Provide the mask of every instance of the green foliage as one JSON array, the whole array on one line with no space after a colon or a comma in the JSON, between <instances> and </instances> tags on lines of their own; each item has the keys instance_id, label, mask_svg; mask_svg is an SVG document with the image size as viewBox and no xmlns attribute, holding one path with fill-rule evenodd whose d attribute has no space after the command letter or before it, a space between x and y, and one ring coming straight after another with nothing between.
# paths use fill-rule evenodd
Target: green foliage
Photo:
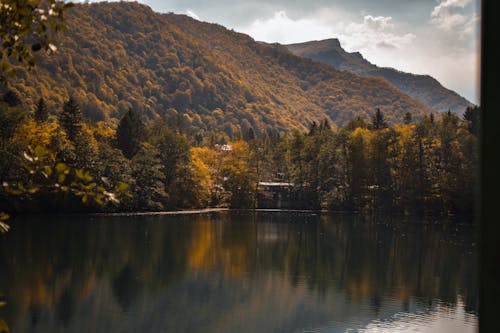
<instances>
[{"instance_id":1,"label":"green foliage","mask_svg":"<svg viewBox=\"0 0 500 333\"><path fill-rule=\"evenodd\" d=\"M475 106L471 107L467 107L465 111L462 119L468 122L467 127L470 133L474 134L474 135L478 137L481 126L481 108L478 106Z\"/></svg>"},{"instance_id":2,"label":"green foliage","mask_svg":"<svg viewBox=\"0 0 500 333\"><path fill-rule=\"evenodd\" d=\"M132 175L136 184L133 188L133 194L135 198L134 205L134 209L141 210L164 210L164 204L167 200L168 196L165 190L165 181L166 177L163 171L163 167L161 163L160 154L159 150L150 144L146 143L142 143L137 153L132 160Z\"/></svg>"},{"instance_id":3,"label":"green foliage","mask_svg":"<svg viewBox=\"0 0 500 333\"><path fill-rule=\"evenodd\" d=\"M3 186L7 193L14 195L28 198L40 192L54 192L70 193L75 196L80 198L82 203L87 204L90 200L99 205L103 205L108 202L118 203L120 195L128 195L128 185L123 183L119 184L112 190L107 189L97 181L94 178L88 170L76 169L70 167L64 163L60 162L54 162L54 156L42 146L37 146L23 153L25 161L24 167L26 172L30 175L27 179L12 183L4 182Z\"/></svg>"},{"instance_id":4,"label":"green foliage","mask_svg":"<svg viewBox=\"0 0 500 333\"><path fill-rule=\"evenodd\" d=\"M121 119L116 130L117 142L118 148L121 150L126 158L131 159L138 151L140 147L140 143L144 140L146 132L145 130L145 126L141 119L139 114L130 108Z\"/></svg>"},{"instance_id":5,"label":"green foliage","mask_svg":"<svg viewBox=\"0 0 500 333\"><path fill-rule=\"evenodd\" d=\"M320 121L311 120L308 131L295 130L286 135L271 131L258 135L257 128L247 118L240 129L232 128L233 135L248 139L230 141L228 135L213 130L207 141L193 138L193 132L184 126L191 119L175 109L168 109L169 114L144 124L137 113L129 111L115 129L117 122L87 123L74 98L69 98L58 118L52 116L41 122L21 115L26 113L20 100L14 103L0 102L0 124L2 131L0 147L3 158L0 162L0 195L12 214L21 211L100 211L127 210L142 211L204 207L208 205L242 208L258 207L258 182L287 182L285 196L290 208L355 210L372 213L380 211L410 214L470 214L474 213L478 163L478 139L471 127L474 120L470 110L463 121L450 111L434 121L431 114L414 123L389 126L380 110L375 113L369 127L361 117L353 119L342 129L332 127L327 118ZM217 110L210 114L221 118L224 113ZM2 230L9 228L0 220ZM194 141L203 146L193 148Z\"/></svg>"},{"instance_id":6,"label":"green foliage","mask_svg":"<svg viewBox=\"0 0 500 333\"><path fill-rule=\"evenodd\" d=\"M295 132L274 146L278 152L285 148L286 159L280 159L272 163L264 163L260 166L270 170L259 170L259 175L271 175L273 170L286 170L286 175L281 177L281 181L286 180L293 183L292 208L320 208L364 211L370 213L382 211L392 213L445 215L450 214L473 214L475 205L478 163L478 138L468 130L469 121L461 122L455 114L444 113L438 123L432 123L428 117L415 124L404 124L383 128L380 116L370 130L360 119L349 122L344 129L333 131L313 123L308 133Z\"/></svg>"},{"instance_id":7,"label":"green foliage","mask_svg":"<svg viewBox=\"0 0 500 333\"><path fill-rule=\"evenodd\" d=\"M372 122L371 124L373 129L377 130L385 128L388 126L383 113L381 112L379 108L377 108L372 118Z\"/></svg>"},{"instance_id":8,"label":"green foliage","mask_svg":"<svg viewBox=\"0 0 500 333\"><path fill-rule=\"evenodd\" d=\"M83 115L79 105L71 95L70 97L64 104L63 109L59 116L59 121L62 127L66 132L69 140L74 141L80 132L83 125Z\"/></svg>"}]
</instances>

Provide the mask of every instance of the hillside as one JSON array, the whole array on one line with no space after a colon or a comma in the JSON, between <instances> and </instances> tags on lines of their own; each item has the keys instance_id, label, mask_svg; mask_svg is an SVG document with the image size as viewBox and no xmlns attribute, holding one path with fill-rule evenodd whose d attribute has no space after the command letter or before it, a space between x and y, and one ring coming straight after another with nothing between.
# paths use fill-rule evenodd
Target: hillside
<instances>
[{"instance_id":1,"label":"hillside","mask_svg":"<svg viewBox=\"0 0 500 333\"><path fill-rule=\"evenodd\" d=\"M48 58L42 58L33 71L21 74L13 84L14 89L27 99L30 107L42 95L52 111L58 110L71 93L77 99L85 113L94 120L117 119L130 107L140 111L149 119L163 115L173 116L195 132L206 136L210 130L222 130L230 136L253 129L257 134L267 131L285 132L294 129L303 129L310 121L328 118L340 126L354 116L370 117L377 107L384 112L389 122L400 122L406 112L411 112L416 120L432 111L400 91L383 79L362 77L304 58L294 55L283 46L258 43L248 36L230 31L219 25L200 22L183 15L155 13L147 6L129 2L111 3L79 4L69 10L67 17L68 28L59 38L58 53Z\"/></svg>"},{"instance_id":2,"label":"hillside","mask_svg":"<svg viewBox=\"0 0 500 333\"><path fill-rule=\"evenodd\" d=\"M426 75L418 75L402 72L392 68L379 67L369 62L358 52L349 53L342 48L338 39L326 39L328 40L315 41L286 45L287 48L295 54L301 56L333 66L338 69L348 71L359 75L384 78L405 93L429 107L438 111L442 112L450 110L461 115L471 103L457 93L442 86L437 80L430 76Z\"/></svg>"}]
</instances>

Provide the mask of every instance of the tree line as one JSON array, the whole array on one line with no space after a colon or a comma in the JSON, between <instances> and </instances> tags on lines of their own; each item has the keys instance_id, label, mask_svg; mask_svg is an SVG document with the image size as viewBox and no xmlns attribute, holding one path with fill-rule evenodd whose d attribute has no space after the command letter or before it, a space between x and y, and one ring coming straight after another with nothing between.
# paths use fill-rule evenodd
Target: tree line
<instances>
[{"instance_id":1,"label":"tree line","mask_svg":"<svg viewBox=\"0 0 500 333\"><path fill-rule=\"evenodd\" d=\"M76 99L69 97L61 110L49 110L41 98L33 111L27 111L19 97L11 91L6 91L0 102L0 152L3 157L0 163L0 199L6 206L0 209L14 212L107 211L151 211L220 206L235 208L258 208L257 194L259 181L287 182L294 185L289 190L294 208L418 214L474 214L478 159L479 107L467 108L462 119L448 111L435 119L433 113L414 123L410 113L405 114L404 123L389 126L383 113L377 109L372 119L354 118L341 129L333 129L327 120L310 123L307 132L293 131L284 135L271 132L257 135L251 127L244 133L235 133L231 139L212 131L208 136L183 131L172 117L161 117L147 121L136 111L129 109L115 122L93 122L85 118ZM126 183L127 194L110 205L100 205L104 198L114 198L110 189L124 189ZM67 187L77 194L58 190ZM37 169L31 165L43 161ZM45 182L52 186L39 186Z\"/></svg>"}]
</instances>

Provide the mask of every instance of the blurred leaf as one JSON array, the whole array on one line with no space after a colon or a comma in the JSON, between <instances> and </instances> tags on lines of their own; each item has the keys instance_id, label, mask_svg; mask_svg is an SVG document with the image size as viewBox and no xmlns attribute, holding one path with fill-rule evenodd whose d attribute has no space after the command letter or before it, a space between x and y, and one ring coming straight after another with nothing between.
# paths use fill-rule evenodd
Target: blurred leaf
<instances>
[{"instance_id":1,"label":"blurred leaf","mask_svg":"<svg viewBox=\"0 0 500 333\"><path fill-rule=\"evenodd\" d=\"M69 167L64 163L57 163L56 166L56 171L59 173L67 173L67 172L69 169Z\"/></svg>"},{"instance_id":2,"label":"blurred leaf","mask_svg":"<svg viewBox=\"0 0 500 333\"><path fill-rule=\"evenodd\" d=\"M39 158L46 156L48 153L46 149L41 146L36 146L36 148L34 150L35 156Z\"/></svg>"},{"instance_id":3,"label":"blurred leaf","mask_svg":"<svg viewBox=\"0 0 500 333\"><path fill-rule=\"evenodd\" d=\"M84 174L82 169L75 169L75 173L76 177L82 180L84 179Z\"/></svg>"},{"instance_id":4,"label":"blurred leaf","mask_svg":"<svg viewBox=\"0 0 500 333\"><path fill-rule=\"evenodd\" d=\"M122 182L118 184L117 189L119 191L125 191L129 189L129 185L125 183Z\"/></svg>"},{"instance_id":5,"label":"blurred leaf","mask_svg":"<svg viewBox=\"0 0 500 333\"><path fill-rule=\"evenodd\" d=\"M52 174L52 168L49 166L44 166L44 171L46 175L50 177Z\"/></svg>"},{"instance_id":6,"label":"blurred leaf","mask_svg":"<svg viewBox=\"0 0 500 333\"><path fill-rule=\"evenodd\" d=\"M89 171L85 171L83 174L83 180L86 182L90 182L94 179L93 178L91 175Z\"/></svg>"},{"instance_id":7,"label":"blurred leaf","mask_svg":"<svg viewBox=\"0 0 500 333\"><path fill-rule=\"evenodd\" d=\"M27 191L29 194L33 194L37 193L40 189L40 187L38 186L34 186L32 187L27 189Z\"/></svg>"},{"instance_id":8,"label":"blurred leaf","mask_svg":"<svg viewBox=\"0 0 500 333\"><path fill-rule=\"evenodd\" d=\"M58 183L63 183L66 179L66 175L64 173L60 173L62 174L59 174L58 179Z\"/></svg>"},{"instance_id":9,"label":"blurred leaf","mask_svg":"<svg viewBox=\"0 0 500 333\"><path fill-rule=\"evenodd\" d=\"M0 222L0 231L1 233L5 233L9 231L10 227L10 226L2 222Z\"/></svg>"}]
</instances>

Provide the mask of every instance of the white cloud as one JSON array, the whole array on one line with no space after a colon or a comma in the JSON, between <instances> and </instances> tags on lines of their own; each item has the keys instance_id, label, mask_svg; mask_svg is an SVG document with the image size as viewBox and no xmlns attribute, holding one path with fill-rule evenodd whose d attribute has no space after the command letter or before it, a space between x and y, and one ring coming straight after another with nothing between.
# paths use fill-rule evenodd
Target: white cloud
<instances>
[{"instance_id":1,"label":"white cloud","mask_svg":"<svg viewBox=\"0 0 500 333\"><path fill-rule=\"evenodd\" d=\"M393 18L380 16L374 17L370 15L365 15L362 23L357 23L353 22L348 24L343 31L339 33L338 37L348 51L359 51L367 53L371 53L378 48L393 49L404 47L412 43L415 35L411 33L401 34L397 34L393 32L394 28L394 24L390 22Z\"/></svg>"},{"instance_id":2,"label":"white cloud","mask_svg":"<svg viewBox=\"0 0 500 333\"><path fill-rule=\"evenodd\" d=\"M265 19L257 19L248 27L242 31L250 35L256 40L270 42L279 42L285 44L305 41L315 39L320 39L331 38L334 33L333 29L329 26L321 23L309 18L302 18L295 20L288 17L285 11L277 11L271 18Z\"/></svg>"},{"instance_id":3,"label":"white cloud","mask_svg":"<svg viewBox=\"0 0 500 333\"><path fill-rule=\"evenodd\" d=\"M450 32L443 32L434 25L429 26L409 32L400 27L405 25L389 16L379 16L365 15L340 12L332 8L326 8L311 14L294 18L289 17L285 11L276 11L271 17L254 20L249 26L236 29L252 36L255 40L270 42L278 42L284 44L331 38L338 38L343 48L349 52L359 52L369 61L379 66L393 67L400 70L417 74L429 74L439 80L443 85L460 93L473 102L477 102L477 87L475 83L477 79L477 48L467 46L470 41L474 39L474 35L469 35L464 39L460 41L458 36L452 35L450 40ZM462 27L463 34L467 30L475 32L477 22L472 19ZM470 0L449 0L442 3L441 8L446 8L455 4L466 3ZM439 9L435 11L442 13L444 9Z\"/></svg>"},{"instance_id":4,"label":"white cloud","mask_svg":"<svg viewBox=\"0 0 500 333\"><path fill-rule=\"evenodd\" d=\"M363 24L368 28L375 31L383 31L386 27L392 28L394 27L392 23L388 22L392 19L392 17L388 17L380 16L374 17L370 15L366 15L365 17L364 15L364 22Z\"/></svg>"},{"instance_id":5,"label":"white cloud","mask_svg":"<svg viewBox=\"0 0 500 333\"><path fill-rule=\"evenodd\" d=\"M356 23L349 20L349 24L339 18L339 16L325 9L320 12L322 14L293 19L287 16L286 12L282 11L275 12L272 17L265 19L257 19L248 27L241 29L241 31L250 35L257 40L269 42L279 42L285 44L313 40L323 39L335 37L340 39L346 49L356 51L374 49L378 47L387 48L396 48L404 46L410 43L415 36L411 33L403 34L397 34L393 32L394 25L391 21L391 17L365 15L361 23Z\"/></svg>"},{"instance_id":6,"label":"white cloud","mask_svg":"<svg viewBox=\"0 0 500 333\"><path fill-rule=\"evenodd\" d=\"M467 33L471 33L473 31L472 27L475 23L476 17L469 15L465 15L463 10L472 0L444 0L432 9L431 15L431 23L438 27L440 29L447 32L455 32L462 36Z\"/></svg>"},{"instance_id":7,"label":"white cloud","mask_svg":"<svg viewBox=\"0 0 500 333\"><path fill-rule=\"evenodd\" d=\"M187 15L197 20L200 20L200 17L195 13L191 10L189 9L186 10L186 15Z\"/></svg>"}]
</instances>

